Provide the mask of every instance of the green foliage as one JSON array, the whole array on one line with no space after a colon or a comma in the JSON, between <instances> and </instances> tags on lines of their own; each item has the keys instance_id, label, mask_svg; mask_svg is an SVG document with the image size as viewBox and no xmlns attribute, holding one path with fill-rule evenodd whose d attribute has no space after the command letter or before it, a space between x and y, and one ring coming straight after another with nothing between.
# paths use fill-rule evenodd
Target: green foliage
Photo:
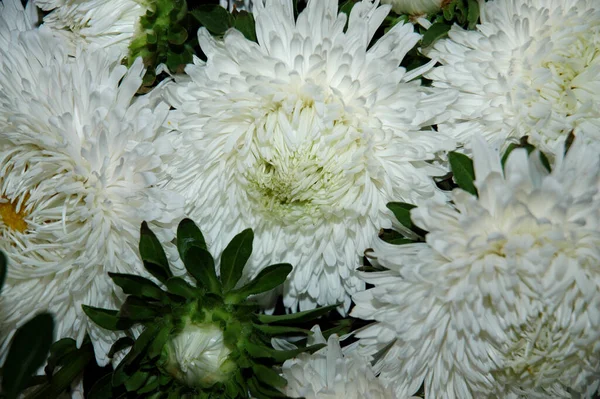
<instances>
[{"instance_id":1,"label":"green foliage","mask_svg":"<svg viewBox=\"0 0 600 399\"><path fill-rule=\"evenodd\" d=\"M270 345L271 337L307 335L311 332L296 325L311 322L317 318L327 314L334 306L282 316L272 316L255 314L257 307L248 300L249 296L266 292L283 283L292 269L292 265L282 264L267 266L253 279L238 287L246 264L252 253L253 232L248 228L233 238L221 255L221 277L216 276L214 258L206 249L206 244L201 232L191 220L185 219L178 227L177 247L186 268L197 284L192 284L180 277L173 277L163 251L156 237L144 222L140 231L140 253L147 271L164 284L164 289L144 277L110 273L111 279L129 295L119 311L83 306L85 313L99 326L113 330L127 329L135 324L143 324L144 330L136 340L129 338L116 341L110 356L122 349L131 348L112 374L97 381L88 397L95 399L114 397L131 398L168 398L173 397L206 398L277 398L286 396L274 388L286 383L272 367L300 353L319 349L322 345L299 348L293 351L277 351ZM168 343L188 325L213 325L222 330L225 344L230 351L227 370L229 378L225 381L190 386L178 379L169 360Z\"/></svg>"},{"instance_id":2,"label":"green foliage","mask_svg":"<svg viewBox=\"0 0 600 399\"><path fill-rule=\"evenodd\" d=\"M477 190L474 184L475 174L472 160L466 155L455 152L449 152L448 157L455 181L458 187L474 195L477 195Z\"/></svg>"},{"instance_id":3,"label":"green foliage","mask_svg":"<svg viewBox=\"0 0 600 399\"><path fill-rule=\"evenodd\" d=\"M410 211L417 206L408 203L398 202L391 202L387 204L387 208L391 210L397 220L405 227L416 235L421 237L425 236L427 232L423 230L417 226L413 223L410 215ZM394 240L402 240L395 242L391 242L400 245L408 242L403 241L401 237L392 234L390 238ZM411 242L413 240L408 240Z\"/></svg>"},{"instance_id":4,"label":"green foliage","mask_svg":"<svg viewBox=\"0 0 600 399\"><path fill-rule=\"evenodd\" d=\"M503 156L501 161L503 168L511 152L518 148L522 148L526 149L527 153L529 154L536 149L535 147L528 142L528 138L529 137L525 136L521 138L519 143L511 143L508 147ZM540 151L539 154L540 160L543 165L550 173L551 169L550 163L547 157L544 153ZM569 136L565 144L565 154L570 146L573 140L574 139L570 138L575 136Z\"/></svg>"}]
</instances>

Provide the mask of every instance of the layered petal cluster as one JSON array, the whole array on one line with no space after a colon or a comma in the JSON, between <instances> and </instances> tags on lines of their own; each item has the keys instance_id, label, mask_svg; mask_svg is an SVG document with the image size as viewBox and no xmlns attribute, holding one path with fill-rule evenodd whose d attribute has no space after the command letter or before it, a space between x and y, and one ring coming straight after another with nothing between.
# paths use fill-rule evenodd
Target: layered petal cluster
<instances>
[{"instance_id":1,"label":"layered petal cluster","mask_svg":"<svg viewBox=\"0 0 600 399\"><path fill-rule=\"evenodd\" d=\"M70 50L43 27L13 36L11 42L0 50L0 248L7 256L9 261L7 278L0 299L0 327L5 345L11 332L35 313L47 310L55 316L55 338L72 337L80 343L88 332L95 345L99 362L106 363L106 354L114 338L109 332L90 323L81 308L82 304L100 307L114 307L120 304L122 293L110 280L106 272L137 273L144 272L137 248L141 221L145 220L164 229L161 237L166 244L173 238L169 230L183 215L183 201L180 196L158 189L155 184L162 167L161 157L168 155L169 145L156 136L168 113L168 105L143 97L131 100L142 83L143 67L140 59L128 70L111 55L101 49L81 52L74 58L69 56Z\"/></svg>"},{"instance_id":2,"label":"layered petal cluster","mask_svg":"<svg viewBox=\"0 0 600 399\"><path fill-rule=\"evenodd\" d=\"M600 4L594 0L494 0L481 3L481 23L475 31L466 31L455 25L449 33L449 38L437 42L427 55L441 61L442 66L431 71L427 76L437 87L458 89L462 93L453 107L454 114L451 121L440 125L440 130L454 136L467 145L473 132L482 133L487 140L517 139L524 136L543 151L554 154L562 151L563 145L570 132L596 142L600 139L600 55Z\"/></svg>"},{"instance_id":3,"label":"layered petal cluster","mask_svg":"<svg viewBox=\"0 0 600 399\"><path fill-rule=\"evenodd\" d=\"M355 351L344 354L341 349L338 336L333 334L326 341L317 325L312 329L313 334L309 339L309 345L326 344L328 345L311 355L304 353L283 363L282 374L287 381L287 386L282 390L287 396L311 399L334 399L338 398L351 399L396 399L397 397L391 388L385 388L375 375L368 359L360 355Z\"/></svg>"},{"instance_id":4,"label":"layered petal cluster","mask_svg":"<svg viewBox=\"0 0 600 399\"><path fill-rule=\"evenodd\" d=\"M36 9L33 2L28 2L26 7L24 8L20 0L4 0L0 4L0 48L6 48L10 40L11 36L18 34L18 32L34 29L38 21Z\"/></svg>"},{"instance_id":5,"label":"layered petal cluster","mask_svg":"<svg viewBox=\"0 0 600 399\"><path fill-rule=\"evenodd\" d=\"M70 43L73 47L93 44L104 48L113 47L119 50L121 55L126 55L128 47L138 29L138 22L140 17L145 14L152 4L152 0L36 0L35 4L48 13L43 20L44 24L52 29L64 40Z\"/></svg>"},{"instance_id":6,"label":"layered petal cluster","mask_svg":"<svg viewBox=\"0 0 600 399\"><path fill-rule=\"evenodd\" d=\"M184 194L188 202L188 215L201 226L215 253L219 253L235 232L251 226L258 242L247 268L253 276L268 263L289 262L295 267L284 288L284 304L290 308L310 309L317 305L341 303L348 309L351 295L365 284L354 274L361 255L379 228L391 226L386 203L393 199L414 202L441 195L430 177L446 173L443 168L431 162L439 152L453 148L453 141L427 127L444 117L447 104L456 98L451 89L442 93L422 87L416 78L431 66L408 72L398 64L420 39L411 25L398 24L374 44L370 42L391 7L367 0L356 3L349 17L338 11L337 0L311 1L295 21L292 0L260 0L253 5L258 43L249 41L237 30L227 31L222 42L213 39L204 28L199 31L199 41L208 61L197 60L166 91L165 96L175 109L172 115L179 156L170 164L169 186Z\"/></svg>"},{"instance_id":7,"label":"layered petal cluster","mask_svg":"<svg viewBox=\"0 0 600 399\"><path fill-rule=\"evenodd\" d=\"M394 387L398 396L415 392L423 382L427 398L527 398L591 397L600 382L600 256L600 162L598 145L590 148L577 140L565 159L559 157L552 174L546 170L535 153L528 157L525 150L516 150L510 155L503 172L497 153L486 148L482 139L473 143L478 197L458 189L452 192L452 203L431 202L412 211L413 222L427 231L426 242L397 246L381 243L375 247L374 261L390 270L364 275L365 280L376 287L353 295L356 305L351 315L377 322L359 333L361 352L372 355L381 350L385 352L375 366L382 380Z\"/></svg>"}]
</instances>

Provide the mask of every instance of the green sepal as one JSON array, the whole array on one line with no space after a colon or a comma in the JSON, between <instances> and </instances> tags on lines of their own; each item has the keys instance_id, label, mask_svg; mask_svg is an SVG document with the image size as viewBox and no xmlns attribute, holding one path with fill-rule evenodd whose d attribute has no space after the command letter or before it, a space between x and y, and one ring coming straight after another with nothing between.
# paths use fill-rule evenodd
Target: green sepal
<instances>
[{"instance_id":1,"label":"green sepal","mask_svg":"<svg viewBox=\"0 0 600 399\"><path fill-rule=\"evenodd\" d=\"M301 334L302 335L310 335L313 333L309 330L300 328L286 326L282 326L263 324L253 324L253 327L257 330L262 332L270 336L295 335Z\"/></svg>"},{"instance_id":2,"label":"green sepal","mask_svg":"<svg viewBox=\"0 0 600 399\"><path fill-rule=\"evenodd\" d=\"M287 277L293 268L290 264L283 263L269 266L264 269L252 280L245 285L228 293L225 298L225 302L231 304L236 304L245 300L248 296L269 291L284 283Z\"/></svg>"},{"instance_id":3,"label":"green sepal","mask_svg":"<svg viewBox=\"0 0 600 399\"><path fill-rule=\"evenodd\" d=\"M47 357L53 340L54 322L52 315L48 313L43 313L36 316L21 326L16 332L13 338L3 367L2 384L2 392L6 399L13 399L18 397L20 393L28 384L31 379L33 373L43 364Z\"/></svg>"},{"instance_id":4,"label":"green sepal","mask_svg":"<svg viewBox=\"0 0 600 399\"><path fill-rule=\"evenodd\" d=\"M234 28L241 32L247 39L257 43L255 22L253 14L249 13L245 11L240 11L236 16L234 24Z\"/></svg>"},{"instance_id":5,"label":"green sepal","mask_svg":"<svg viewBox=\"0 0 600 399\"><path fill-rule=\"evenodd\" d=\"M151 320L161 315L163 310L161 306L158 306L133 296L128 296L118 312L119 317L138 322Z\"/></svg>"},{"instance_id":6,"label":"green sepal","mask_svg":"<svg viewBox=\"0 0 600 399\"><path fill-rule=\"evenodd\" d=\"M252 243L254 235L251 229L246 229L234 237L224 250L221 257L220 274L224 292L226 293L233 289L238 282L242 275L244 267L251 255L252 251Z\"/></svg>"},{"instance_id":7,"label":"green sepal","mask_svg":"<svg viewBox=\"0 0 600 399\"><path fill-rule=\"evenodd\" d=\"M473 195L477 196L477 191L474 184L475 174L472 160L466 155L455 152L450 152L448 155L449 162L456 182L459 187Z\"/></svg>"},{"instance_id":8,"label":"green sepal","mask_svg":"<svg viewBox=\"0 0 600 399\"><path fill-rule=\"evenodd\" d=\"M182 45L187 40L188 36L186 29L176 23L168 28L167 39L169 43L177 45Z\"/></svg>"},{"instance_id":9,"label":"green sepal","mask_svg":"<svg viewBox=\"0 0 600 399\"><path fill-rule=\"evenodd\" d=\"M191 246L187 251L184 261L186 269L197 282L198 287L204 287L206 291L214 294L221 295L222 291L222 285L216 274L214 259L210 253L205 249L195 246Z\"/></svg>"},{"instance_id":10,"label":"green sepal","mask_svg":"<svg viewBox=\"0 0 600 399\"><path fill-rule=\"evenodd\" d=\"M282 377L275 371L271 368L259 364L252 365L252 370L257 379L262 382L268 386L279 388L285 387L287 383L286 379Z\"/></svg>"},{"instance_id":11,"label":"green sepal","mask_svg":"<svg viewBox=\"0 0 600 399\"><path fill-rule=\"evenodd\" d=\"M195 246L207 250L206 243L201 231L191 219L186 218L180 222L177 228L177 248L181 259L185 260L187 252L190 247Z\"/></svg>"},{"instance_id":12,"label":"green sepal","mask_svg":"<svg viewBox=\"0 0 600 399\"><path fill-rule=\"evenodd\" d=\"M153 359L161 355L162 350L171 335L172 330L171 326L162 327L148 348L147 355L149 359Z\"/></svg>"},{"instance_id":13,"label":"green sepal","mask_svg":"<svg viewBox=\"0 0 600 399\"><path fill-rule=\"evenodd\" d=\"M112 359L116 353L127 348L131 347L134 343L135 341L130 337L121 337L112 345L110 350L108 354L108 357Z\"/></svg>"},{"instance_id":14,"label":"green sepal","mask_svg":"<svg viewBox=\"0 0 600 399\"><path fill-rule=\"evenodd\" d=\"M257 315L258 320L263 323L268 324L288 323L292 324L297 323L303 323L311 321L328 313L340 305L330 305L328 306L322 307L295 313L283 315L271 315L261 314Z\"/></svg>"},{"instance_id":15,"label":"green sepal","mask_svg":"<svg viewBox=\"0 0 600 399\"><path fill-rule=\"evenodd\" d=\"M84 312L94 323L103 328L108 330L115 331L125 330L128 329L136 323L132 320L123 318L118 315L118 311L105 309L82 305L82 308Z\"/></svg>"},{"instance_id":16,"label":"green sepal","mask_svg":"<svg viewBox=\"0 0 600 399\"><path fill-rule=\"evenodd\" d=\"M172 277L165 284L169 292L175 295L185 298L191 299L197 297L199 293L199 290L188 283L182 278L178 277Z\"/></svg>"},{"instance_id":17,"label":"green sepal","mask_svg":"<svg viewBox=\"0 0 600 399\"><path fill-rule=\"evenodd\" d=\"M249 355L255 358L269 358L281 363L302 353L307 352L312 353L326 346L325 344L318 344L291 350L277 350L248 341L245 341L244 346Z\"/></svg>"},{"instance_id":18,"label":"green sepal","mask_svg":"<svg viewBox=\"0 0 600 399\"><path fill-rule=\"evenodd\" d=\"M50 354L48 358L46 366L44 369L45 374L49 377L52 376L57 366L62 363L67 356L77 350L76 342L71 338L64 338L53 343L50 349Z\"/></svg>"},{"instance_id":19,"label":"green sepal","mask_svg":"<svg viewBox=\"0 0 600 399\"><path fill-rule=\"evenodd\" d=\"M144 371L138 370L131 377L125 381L124 385L126 390L130 392L136 391L142 387L148 378L150 374Z\"/></svg>"},{"instance_id":20,"label":"green sepal","mask_svg":"<svg viewBox=\"0 0 600 399\"><path fill-rule=\"evenodd\" d=\"M232 27L234 22L232 15L224 8L218 5L200 5L189 13L195 18L213 34L220 35L224 34L226 30Z\"/></svg>"},{"instance_id":21,"label":"green sepal","mask_svg":"<svg viewBox=\"0 0 600 399\"><path fill-rule=\"evenodd\" d=\"M117 285L122 288L125 294L132 295L142 298L146 298L158 300L162 300L164 298L165 294L160 287L150 280L136 275L116 273L109 272L108 274L114 282Z\"/></svg>"},{"instance_id":22,"label":"green sepal","mask_svg":"<svg viewBox=\"0 0 600 399\"><path fill-rule=\"evenodd\" d=\"M150 229L145 221L141 224L140 234L139 251L145 267L150 273L160 281L164 283L173 275L169 267L168 260L159 240L156 236Z\"/></svg>"},{"instance_id":23,"label":"green sepal","mask_svg":"<svg viewBox=\"0 0 600 399\"><path fill-rule=\"evenodd\" d=\"M142 394L149 393L159 388L160 384L159 383L159 377L155 375L152 375L148 377L144 386L137 390L136 394Z\"/></svg>"}]
</instances>

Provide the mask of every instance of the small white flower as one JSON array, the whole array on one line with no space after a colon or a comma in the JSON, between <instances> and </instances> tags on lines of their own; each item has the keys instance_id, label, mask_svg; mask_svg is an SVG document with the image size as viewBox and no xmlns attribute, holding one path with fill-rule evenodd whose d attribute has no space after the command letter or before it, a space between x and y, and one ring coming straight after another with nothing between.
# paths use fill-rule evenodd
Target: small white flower
<instances>
[{"instance_id":1,"label":"small white flower","mask_svg":"<svg viewBox=\"0 0 600 399\"><path fill-rule=\"evenodd\" d=\"M236 366L234 362L228 359L231 350L225 345L223 330L214 324L187 324L182 331L168 341L163 349L166 371L190 387L207 387L219 382L223 382L227 380Z\"/></svg>"},{"instance_id":2,"label":"small white flower","mask_svg":"<svg viewBox=\"0 0 600 399\"><path fill-rule=\"evenodd\" d=\"M431 202L412 211L413 222L427 231L426 242L397 246L381 243L375 247L374 259L390 271L362 275L376 287L354 295L353 316L378 321L358 334L362 353L372 354L389 346L389 350L375 365L381 379L395 387L398 395L414 393L424 381L427 398L542 398L571 397L569 392L590 396L598 387L600 371L600 200L600 147L587 147L577 140L565 160L558 156L556 168L549 174L542 165L536 152L528 158L525 150L516 150L510 155L503 173L497 153L486 148L480 137L473 145L478 198L459 189L452 192L452 203Z\"/></svg>"},{"instance_id":3,"label":"small white flower","mask_svg":"<svg viewBox=\"0 0 600 399\"><path fill-rule=\"evenodd\" d=\"M415 16L434 13L440 10L444 4L449 3L449 0L380 0L384 4L391 4L393 11L399 14L407 14Z\"/></svg>"},{"instance_id":4,"label":"small white flower","mask_svg":"<svg viewBox=\"0 0 600 399\"><path fill-rule=\"evenodd\" d=\"M144 15L150 6L152 0L36 0L35 4L45 11L49 12L44 18L44 24L50 28L64 40L71 44L73 49L78 46L92 44L106 48L113 47L119 50L121 56L126 55L128 47L137 30L140 17Z\"/></svg>"},{"instance_id":5,"label":"small white flower","mask_svg":"<svg viewBox=\"0 0 600 399\"><path fill-rule=\"evenodd\" d=\"M440 151L453 148L453 141L427 127L443 117L447 104L455 98L452 90L440 93L421 87L417 78L424 69L408 72L399 66L401 59L420 39L411 25L397 25L368 49L369 43L391 7L367 0L357 3L352 10L346 31L347 14L338 14L337 0L310 1L295 22L291 0L261 0L254 4L258 44L248 40L237 30L227 31L222 42L211 37L205 29L199 30L199 42L208 59L206 63L199 60L186 68L187 76L176 77L176 83L167 87L165 96L176 110L172 114L178 150L176 159L171 162L170 187L184 194L189 203L188 212L205 233L215 253L220 253L235 233L249 227L254 230L258 243L247 266L248 274L254 275L267 264L290 262L294 269L284 287L284 304L292 309L339 303L348 308L351 294L364 286L354 271L373 236L381 227L390 227L390 214L385 204L393 199L414 202L441 195L430 176L445 174L445 169L431 162Z\"/></svg>"},{"instance_id":6,"label":"small white flower","mask_svg":"<svg viewBox=\"0 0 600 399\"><path fill-rule=\"evenodd\" d=\"M428 55L443 64L426 75L436 87L458 89L462 93L453 107L453 119L439 126L440 130L456 137L459 141L468 144L473 133L482 133L487 140L515 140L528 135L531 143L552 155L562 151L565 140L572 130L576 136L587 136L588 140L598 141L600 137L600 15L600 4L595 0L494 0L486 2L480 1L481 23L475 31L466 31L455 25L449 33L449 38L437 42Z\"/></svg>"},{"instance_id":7,"label":"small white flower","mask_svg":"<svg viewBox=\"0 0 600 399\"><path fill-rule=\"evenodd\" d=\"M162 167L161 157L171 151L169 144L157 136L168 112L168 106L145 97L132 100L142 81L143 65L138 59L129 70L100 48L82 52L75 58L69 56L69 51L45 27L14 36L8 46L0 49L0 204L0 250L7 254L9 262L7 279L0 298L0 328L6 348L7 336L35 313L47 310L54 314L56 326L55 338L73 337L80 344L88 332L91 336L99 363L106 364L106 355L116 335L93 324L82 311L81 304L106 308L118 308L124 295L107 275L108 271L136 274L145 274L138 252L140 223L145 220L154 226L164 245L169 245L174 235L170 231L182 217L183 202L179 196L156 187L157 176Z\"/></svg>"},{"instance_id":8,"label":"small white flower","mask_svg":"<svg viewBox=\"0 0 600 399\"><path fill-rule=\"evenodd\" d=\"M308 345L323 344L328 345L311 355L304 353L295 358L285 361L282 368L282 375L287 381L287 385L282 391L287 395L293 397L302 397L308 399L397 399L391 388L386 388L375 375L368 358L361 356L354 350L344 354L341 349L338 336L334 334L326 341L317 325L311 330L314 334L309 337Z\"/></svg>"}]
</instances>

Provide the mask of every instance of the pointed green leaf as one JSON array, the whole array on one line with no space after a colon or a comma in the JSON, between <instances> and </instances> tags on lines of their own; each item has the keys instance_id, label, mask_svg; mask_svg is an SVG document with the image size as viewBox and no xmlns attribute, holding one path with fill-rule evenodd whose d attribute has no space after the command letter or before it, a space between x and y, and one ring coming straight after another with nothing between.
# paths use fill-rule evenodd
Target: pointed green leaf
<instances>
[{"instance_id":1,"label":"pointed green leaf","mask_svg":"<svg viewBox=\"0 0 600 399\"><path fill-rule=\"evenodd\" d=\"M477 195L477 191L474 185L475 175L473 165L473 161L466 155L455 152L449 152L448 157L455 181L460 188L474 195Z\"/></svg>"},{"instance_id":2,"label":"pointed green leaf","mask_svg":"<svg viewBox=\"0 0 600 399\"><path fill-rule=\"evenodd\" d=\"M252 398L259 399L272 399L276 398L277 399L287 398L289 397L276 390L270 387L260 383L256 378L252 378L248 380L248 387Z\"/></svg>"},{"instance_id":3,"label":"pointed green leaf","mask_svg":"<svg viewBox=\"0 0 600 399\"><path fill-rule=\"evenodd\" d=\"M151 231L146 222L143 222L140 231L140 236L139 249L141 257L147 270L160 281L164 283L168 278L172 277L172 273L169 267L168 260L164 251L156 235Z\"/></svg>"},{"instance_id":4,"label":"pointed green leaf","mask_svg":"<svg viewBox=\"0 0 600 399\"><path fill-rule=\"evenodd\" d=\"M270 325L257 324L253 324L254 328L266 334L271 336L292 335L308 335L312 334L310 330L300 328L284 326Z\"/></svg>"},{"instance_id":5,"label":"pointed green leaf","mask_svg":"<svg viewBox=\"0 0 600 399\"><path fill-rule=\"evenodd\" d=\"M52 344L46 366L44 370L47 376L50 377L52 376L56 367L60 365L67 356L77 350L76 341L70 338L64 338Z\"/></svg>"},{"instance_id":6,"label":"pointed green leaf","mask_svg":"<svg viewBox=\"0 0 600 399\"><path fill-rule=\"evenodd\" d=\"M190 12L194 18L195 18L212 33L217 35L221 35L225 33L225 31L233 25L233 18L228 11L218 5L201 5Z\"/></svg>"},{"instance_id":7,"label":"pointed green leaf","mask_svg":"<svg viewBox=\"0 0 600 399\"><path fill-rule=\"evenodd\" d=\"M220 295L222 291L221 283L216 274L215 264L212 255L205 249L195 246L191 246L187 251L184 261L186 269L192 276L196 280L199 287L204 287L209 292Z\"/></svg>"},{"instance_id":8,"label":"pointed green leaf","mask_svg":"<svg viewBox=\"0 0 600 399\"><path fill-rule=\"evenodd\" d=\"M237 15L235 20L234 27L239 31L249 40L255 42L257 41L256 34L255 22L254 18L252 14L245 11L240 11Z\"/></svg>"},{"instance_id":9,"label":"pointed green leaf","mask_svg":"<svg viewBox=\"0 0 600 399\"><path fill-rule=\"evenodd\" d=\"M42 366L46 359L53 340L54 326L54 321L52 316L46 312L38 315L20 327L16 332L13 338L3 367L2 386L2 391L7 399L17 398L20 392L26 387L32 376L40 366Z\"/></svg>"},{"instance_id":10,"label":"pointed green leaf","mask_svg":"<svg viewBox=\"0 0 600 399\"><path fill-rule=\"evenodd\" d=\"M108 357L112 359L115 354L125 349L130 347L134 344L134 340L132 338L128 337L124 337L120 338L112 345L110 350L108 354Z\"/></svg>"},{"instance_id":11,"label":"pointed green leaf","mask_svg":"<svg viewBox=\"0 0 600 399\"><path fill-rule=\"evenodd\" d=\"M122 361L123 365L127 367L133 365L142 358L146 351L149 346L156 337L158 333L161 326L160 324L149 324L144 330L136 340L132 348ZM113 378L113 385L117 385L114 380ZM125 383L124 379L121 384Z\"/></svg>"},{"instance_id":12,"label":"pointed green leaf","mask_svg":"<svg viewBox=\"0 0 600 399\"><path fill-rule=\"evenodd\" d=\"M282 315L271 315L261 314L257 315L260 322L267 324L288 323L292 324L297 323L302 323L306 322L311 321L328 313L339 305L331 305L329 306L323 307L305 311L290 314Z\"/></svg>"},{"instance_id":13,"label":"pointed green leaf","mask_svg":"<svg viewBox=\"0 0 600 399\"><path fill-rule=\"evenodd\" d=\"M398 221L404 226L411 230L415 227L412 221L410 214L410 210L417 206L411 204L400 202L391 202L387 204L387 208L391 210Z\"/></svg>"},{"instance_id":14,"label":"pointed green leaf","mask_svg":"<svg viewBox=\"0 0 600 399\"><path fill-rule=\"evenodd\" d=\"M429 46L439 39L447 35L447 33L450 29L452 25L442 22L439 22L432 24L430 28L424 33L421 43L422 47L427 47Z\"/></svg>"},{"instance_id":15,"label":"pointed green leaf","mask_svg":"<svg viewBox=\"0 0 600 399\"><path fill-rule=\"evenodd\" d=\"M110 372L96 381L89 392L86 397L88 399L109 399L113 398L112 385L111 383L112 375Z\"/></svg>"},{"instance_id":16,"label":"pointed green leaf","mask_svg":"<svg viewBox=\"0 0 600 399\"><path fill-rule=\"evenodd\" d=\"M138 370L124 383L126 390L130 392L135 391L142 387L146 381L149 376L149 373L144 371Z\"/></svg>"},{"instance_id":17,"label":"pointed green leaf","mask_svg":"<svg viewBox=\"0 0 600 399\"><path fill-rule=\"evenodd\" d=\"M125 319L137 321L147 321L153 319L161 314L161 307L152 304L133 296L128 296L118 313L117 316Z\"/></svg>"},{"instance_id":18,"label":"pointed green leaf","mask_svg":"<svg viewBox=\"0 0 600 399\"><path fill-rule=\"evenodd\" d=\"M159 286L148 279L135 275L115 273L109 272L108 274L117 285L122 288L125 294L137 296L141 298L146 298L160 300L164 297L165 293L161 290Z\"/></svg>"},{"instance_id":19,"label":"pointed green leaf","mask_svg":"<svg viewBox=\"0 0 600 399\"><path fill-rule=\"evenodd\" d=\"M164 346L168 340L171 334L172 330L171 326L166 326L161 329L156 335L155 339L151 343L148 349L148 357L151 359L155 358L160 355Z\"/></svg>"},{"instance_id":20,"label":"pointed green leaf","mask_svg":"<svg viewBox=\"0 0 600 399\"><path fill-rule=\"evenodd\" d=\"M197 297L199 293L198 289L197 289L186 282L183 278L177 277L171 277L166 283L167 288L169 292L178 296L189 299Z\"/></svg>"},{"instance_id":21,"label":"pointed green leaf","mask_svg":"<svg viewBox=\"0 0 600 399\"><path fill-rule=\"evenodd\" d=\"M234 288L241 277L244 268L252 252L252 243L254 235L251 229L246 229L234 237L224 250L221 259L221 266L220 270L221 274L221 279L223 286L224 292L227 292Z\"/></svg>"},{"instance_id":22,"label":"pointed green leaf","mask_svg":"<svg viewBox=\"0 0 600 399\"><path fill-rule=\"evenodd\" d=\"M278 388L282 388L286 386L287 382L285 378L281 377L278 373L271 368L259 364L255 364L251 367L254 373L258 380L264 383L265 385Z\"/></svg>"},{"instance_id":23,"label":"pointed green leaf","mask_svg":"<svg viewBox=\"0 0 600 399\"><path fill-rule=\"evenodd\" d=\"M235 304L239 303L246 299L248 296L269 291L283 283L293 268L290 264L275 264L267 267L260 272L257 277L242 287L227 294L226 299L226 303Z\"/></svg>"},{"instance_id":24,"label":"pointed green leaf","mask_svg":"<svg viewBox=\"0 0 600 399\"><path fill-rule=\"evenodd\" d=\"M82 307L87 316L97 325L108 330L115 331L124 330L129 328L135 324L132 320L124 319L118 316L118 312L114 310L111 310L82 305Z\"/></svg>"},{"instance_id":25,"label":"pointed green leaf","mask_svg":"<svg viewBox=\"0 0 600 399\"><path fill-rule=\"evenodd\" d=\"M177 230L177 248L181 259L185 260L188 249L192 246L195 246L207 250L206 243L201 231L191 219L185 218L179 224Z\"/></svg>"},{"instance_id":26,"label":"pointed green leaf","mask_svg":"<svg viewBox=\"0 0 600 399\"><path fill-rule=\"evenodd\" d=\"M159 377L155 375L151 375L147 380L142 388L137 390L137 394L142 394L151 392L159 388Z\"/></svg>"}]
</instances>

